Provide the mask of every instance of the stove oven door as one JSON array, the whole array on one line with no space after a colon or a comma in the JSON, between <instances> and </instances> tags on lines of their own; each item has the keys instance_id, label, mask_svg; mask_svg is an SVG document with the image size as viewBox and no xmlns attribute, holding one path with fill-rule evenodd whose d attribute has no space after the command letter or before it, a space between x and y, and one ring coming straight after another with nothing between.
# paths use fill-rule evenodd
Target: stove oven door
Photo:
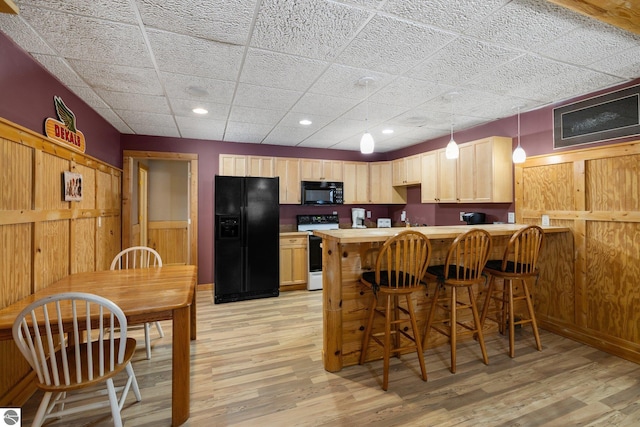
<instances>
[{"instance_id":1,"label":"stove oven door","mask_svg":"<svg viewBox=\"0 0 640 427\"><path fill-rule=\"evenodd\" d=\"M322 251L321 244L322 240L319 236L310 235L308 249L309 247L309 272L318 272L322 271Z\"/></svg>"}]
</instances>

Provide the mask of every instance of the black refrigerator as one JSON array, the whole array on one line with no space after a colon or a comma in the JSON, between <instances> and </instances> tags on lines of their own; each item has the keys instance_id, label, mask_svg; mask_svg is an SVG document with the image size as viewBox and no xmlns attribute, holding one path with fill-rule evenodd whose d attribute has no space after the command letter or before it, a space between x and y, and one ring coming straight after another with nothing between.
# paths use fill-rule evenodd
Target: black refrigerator
<instances>
[{"instance_id":1,"label":"black refrigerator","mask_svg":"<svg viewBox=\"0 0 640 427\"><path fill-rule=\"evenodd\" d=\"M279 178L271 178L215 176L214 274L214 303L220 303L279 296Z\"/></svg>"}]
</instances>

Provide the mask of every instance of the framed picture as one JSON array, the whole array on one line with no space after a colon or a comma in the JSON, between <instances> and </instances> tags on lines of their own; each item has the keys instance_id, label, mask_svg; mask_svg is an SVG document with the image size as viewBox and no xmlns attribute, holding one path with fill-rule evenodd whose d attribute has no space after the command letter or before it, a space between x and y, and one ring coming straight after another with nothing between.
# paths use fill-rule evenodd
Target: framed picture
<instances>
[{"instance_id":1,"label":"framed picture","mask_svg":"<svg viewBox=\"0 0 640 427\"><path fill-rule=\"evenodd\" d=\"M63 173L63 189L64 201L82 201L82 176L81 174L65 171Z\"/></svg>"},{"instance_id":2,"label":"framed picture","mask_svg":"<svg viewBox=\"0 0 640 427\"><path fill-rule=\"evenodd\" d=\"M591 98L554 109L553 113L554 127L554 149L589 143L598 142L640 134L640 84L632 87Z\"/></svg>"}]
</instances>

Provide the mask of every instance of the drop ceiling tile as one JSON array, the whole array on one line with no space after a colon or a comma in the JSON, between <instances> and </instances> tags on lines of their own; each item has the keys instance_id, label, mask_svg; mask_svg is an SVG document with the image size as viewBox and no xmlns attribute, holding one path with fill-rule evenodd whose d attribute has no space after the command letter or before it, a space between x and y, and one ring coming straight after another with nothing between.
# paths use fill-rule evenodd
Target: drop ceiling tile
<instances>
[{"instance_id":1,"label":"drop ceiling tile","mask_svg":"<svg viewBox=\"0 0 640 427\"><path fill-rule=\"evenodd\" d=\"M231 106L229 118L230 122L251 123L269 125L274 126L283 119L287 112L284 110L278 110L240 106Z\"/></svg>"},{"instance_id":2,"label":"drop ceiling tile","mask_svg":"<svg viewBox=\"0 0 640 427\"><path fill-rule=\"evenodd\" d=\"M598 62L591 64L590 67L600 72L611 74L629 79L637 78L640 74L640 46L635 47L619 53L620 54L610 56Z\"/></svg>"},{"instance_id":3,"label":"drop ceiling tile","mask_svg":"<svg viewBox=\"0 0 640 427\"><path fill-rule=\"evenodd\" d=\"M127 123L133 126L134 125L142 124L146 125L171 128L171 127L175 128L174 116L167 114L152 113L128 110L115 110L113 111Z\"/></svg>"},{"instance_id":4,"label":"drop ceiling tile","mask_svg":"<svg viewBox=\"0 0 640 427\"><path fill-rule=\"evenodd\" d=\"M24 20L22 15L17 15L4 13L0 13L0 31L4 33L8 36L18 45L24 50L31 53L38 53L52 55L56 53L54 49Z\"/></svg>"},{"instance_id":5,"label":"drop ceiling tile","mask_svg":"<svg viewBox=\"0 0 640 427\"><path fill-rule=\"evenodd\" d=\"M341 97L352 98L356 100L363 100L367 93L372 94L393 81L394 76L388 74L365 69L346 66L338 64L332 64L317 80L309 89L309 92L324 95L328 95L336 97ZM366 77L371 78L371 81L367 82L367 87L363 84L362 79Z\"/></svg>"},{"instance_id":6,"label":"drop ceiling tile","mask_svg":"<svg viewBox=\"0 0 640 427\"><path fill-rule=\"evenodd\" d=\"M216 120L205 117L189 117L179 116L175 118L181 135L186 138L192 138L218 140L222 140L225 127L225 120Z\"/></svg>"},{"instance_id":7,"label":"drop ceiling tile","mask_svg":"<svg viewBox=\"0 0 640 427\"><path fill-rule=\"evenodd\" d=\"M311 93L305 93L292 109L292 111L302 113L323 115L336 117L343 114L359 103L356 100Z\"/></svg>"},{"instance_id":8,"label":"drop ceiling tile","mask_svg":"<svg viewBox=\"0 0 640 427\"><path fill-rule=\"evenodd\" d=\"M224 137L224 141L233 142L261 143L268 134L273 128L271 125L258 124L252 123L243 123L228 121Z\"/></svg>"},{"instance_id":9,"label":"drop ceiling tile","mask_svg":"<svg viewBox=\"0 0 640 427\"><path fill-rule=\"evenodd\" d=\"M193 1L186 3L182 0L164 0L159 2L151 0L136 0L143 21L146 26L181 34L237 45L241 45L247 43L256 1L252 0L221 0Z\"/></svg>"},{"instance_id":10,"label":"drop ceiling tile","mask_svg":"<svg viewBox=\"0 0 640 427\"><path fill-rule=\"evenodd\" d=\"M477 22L496 11L509 1L507 0L476 0L462 1L440 0L425 1L423 0L388 0L382 9L386 12L408 19L456 32L462 31L472 23Z\"/></svg>"},{"instance_id":11,"label":"drop ceiling tile","mask_svg":"<svg viewBox=\"0 0 640 427\"><path fill-rule=\"evenodd\" d=\"M326 116L318 114L309 114L297 112L289 112L283 117L278 126L283 126L289 128L295 128L308 129L314 132L325 126L336 118L332 116ZM304 119L313 121L310 125L300 125L299 122Z\"/></svg>"},{"instance_id":12,"label":"drop ceiling tile","mask_svg":"<svg viewBox=\"0 0 640 427\"><path fill-rule=\"evenodd\" d=\"M58 56L35 53L31 55L52 74L68 87L73 86L86 86L86 84L70 66L64 59Z\"/></svg>"},{"instance_id":13,"label":"drop ceiling tile","mask_svg":"<svg viewBox=\"0 0 640 427\"><path fill-rule=\"evenodd\" d=\"M328 65L326 62L285 54L255 49L249 49L245 61L242 73L239 80L244 83L267 86L269 87L303 91L307 90Z\"/></svg>"},{"instance_id":14,"label":"drop ceiling tile","mask_svg":"<svg viewBox=\"0 0 640 427\"><path fill-rule=\"evenodd\" d=\"M151 30L148 33L149 42L161 71L199 76L221 80L235 81L239 74L245 48L239 45L232 45L193 37L170 33Z\"/></svg>"},{"instance_id":15,"label":"drop ceiling tile","mask_svg":"<svg viewBox=\"0 0 640 427\"><path fill-rule=\"evenodd\" d=\"M229 115L230 106L228 104L220 103L207 102L188 100L175 98L170 100L171 111L178 117L183 117L202 118L208 120L213 120L226 121ZM203 108L209 112L204 115L200 115L193 112L193 108Z\"/></svg>"},{"instance_id":16,"label":"drop ceiling tile","mask_svg":"<svg viewBox=\"0 0 640 427\"><path fill-rule=\"evenodd\" d=\"M190 76L186 74L180 74L164 72L161 75L164 88L170 99L181 99L206 102L223 103L229 103L232 101L235 88L235 83L230 81L219 80L196 76Z\"/></svg>"},{"instance_id":17,"label":"drop ceiling tile","mask_svg":"<svg viewBox=\"0 0 640 427\"><path fill-rule=\"evenodd\" d=\"M428 100L453 90L453 88L449 86L407 77L400 77L370 96L370 101L390 105L394 105L406 107L414 107Z\"/></svg>"},{"instance_id":18,"label":"drop ceiling tile","mask_svg":"<svg viewBox=\"0 0 640 427\"><path fill-rule=\"evenodd\" d=\"M461 84L477 75L490 70L521 55L522 52L467 38L458 38L445 46L433 55L407 72L406 76L442 84L453 85Z\"/></svg>"},{"instance_id":19,"label":"drop ceiling tile","mask_svg":"<svg viewBox=\"0 0 640 427\"><path fill-rule=\"evenodd\" d=\"M167 124L159 125L151 123L134 123L128 122L134 134L155 136L159 135L161 136L178 138L182 137L175 126L176 125L171 124Z\"/></svg>"},{"instance_id":20,"label":"drop ceiling tile","mask_svg":"<svg viewBox=\"0 0 640 427\"><path fill-rule=\"evenodd\" d=\"M163 92L156 73L152 68L137 68L128 66L113 64L106 64L92 61L70 60L70 64L77 73L95 89L99 89L151 95L162 95Z\"/></svg>"},{"instance_id":21,"label":"drop ceiling tile","mask_svg":"<svg viewBox=\"0 0 640 427\"><path fill-rule=\"evenodd\" d=\"M133 134L134 132L121 118L114 113L112 109L108 108L104 108L92 106L93 109L113 126L119 132L123 134Z\"/></svg>"},{"instance_id":22,"label":"drop ceiling tile","mask_svg":"<svg viewBox=\"0 0 640 427\"><path fill-rule=\"evenodd\" d=\"M561 61L577 65L588 65L601 60L611 55L640 45L640 35L629 33L606 24L594 21L584 26L576 28L537 50L541 55Z\"/></svg>"},{"instance_id":23,"label":"drop ceiling tile","mask_svg":"<svg viewBox=\"0 0 640 427\"><path fill-rule=\"evenodd\" d=\"M453 34L387 16L376 15L336 59L337 63L394 74L400 74L413 67L455 38Z\"/></svg>"},{"instance_id":24,"label":"drop ceiling tile","mask_svg":"<svg viewBox=\"0 0 640 427\"><path fill-rule=\"evenodd\" d=\"M97 94L93 89L86 86L70 86L69 89L75 93L79 97L92 108L95 109L99 108L103 110L106 109L112 109L109 105L105 103L103 99L97 95Z\"/></svg>"},{"instance_id":25,"label":"drop ceiling tile","mask_svg":"<svg viewBox=\"0 0 640 427\"><path fill-rule=\"evenodd\" d=\"M546 1L533 0L512 1L496 12L465 30L465 34L492 43L517 49L532 49L548 43L565 33L580 25L584 25L589 19L569 10Z\"/></svg>"},{"instance_id":26,"label":"drop ceiling tile","mask_svg":"<svg viewBox=\"0 0 640 427\"><path fill-rule=\"evenodd\" d=\"M354 120L363 120L368 117L369 122L374 125L402 114L407 111L407 107L396 106L382 103L368 102L363 102L345 113L342 117Z\"/></svg>"},{"instance_id":27,"label":"drop ceiling tile","mask_svg":"<svg viewBox=\"0 0 640 427\"><path fill-rule=\"evenodd\" d=\"M292 127L281 125L274 128L265 138L263 141L264 144L283 145L294 146L314 133L314 130L307 128L299 127Z\"/></svg>"},{"instance_id":28,"label":"drop ceiling tile","mask_svg":"<svg viewBox=\"0 0 640 427\"><path fill-rule=\"evenodd\" d=\"M100 62L112 65L117 64L135 67L152 67L153 65L139 27L133 25L103 20L82 16L65 14L51 10L35 8L26 8L20 12L29 23L47 42L49 46L62 56L69 59L81 59ZM64 31L59 30L64 27Z\"/></svg>"},{"instance_id":29,"label":"drop ceiling tile","mask_svg":"<svg viewBox=\"0 0 640 427\"><path fill-rule=\"evenodd\" d=\"M261 2L260 12L257 18L251 42L251 46L274 51L298 55L303 57L327 60L332 58L347 44L369 17L368 12L352 7L326 0L265 0Z\"/></svg>"},{"instance_id":30,"label":"drop ceiling tile","mask_svg":"<svg viewBox=\"0 0 640 427\"><path fill-rule=\"evenodd\" d=\"M97 89L96 92L109 106L115 110L130 110L153 113L166 114L172 114L165 96L160 95L150 95L126 92L116 92L107 90Z\"/></svg>"},{"instance_id":31,"label":"drop ceiling tile","mask_svg":"<svg viewBox=\"0 0 640 427\"><path fill-rule=\"evenodd\" d=\"M277 89L240 83L233 101L233 105L244 106L258 108L266 108L278 110L289 110L301 96L303 92L289 90Z\"/></svg>"},{"instance_id":32,"label":"drop ceiling tile","mask_svg":"<svg viewBox=\"0 0 640 427\"><path fill-rule=\"evenodd\" d=\"M44 2L40 0L20 0L15 3L19 4L21 12L26 5L46 9L77 15L137 25L137 21L134 11L131 7L131 0L91 0L90 2L86 0L48 0Z\"/></svg>"}]
</instances>

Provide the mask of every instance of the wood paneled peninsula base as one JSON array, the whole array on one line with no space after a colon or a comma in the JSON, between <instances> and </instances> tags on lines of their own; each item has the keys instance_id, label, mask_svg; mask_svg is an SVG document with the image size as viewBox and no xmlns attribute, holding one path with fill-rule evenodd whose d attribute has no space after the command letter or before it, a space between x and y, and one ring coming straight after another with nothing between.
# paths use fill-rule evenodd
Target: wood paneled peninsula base
<instances>
[{"instance_id":1,"label":"wood paneled peninsula base","mask_svg":"<svg viewBox=\"0 0 640 427\"><path fill-rule=\"evenodd\" d=\"M323 240L323 361L325 370L332 372L340 371L343 367L357 364L360 356L362 335L365 327L370 299L374 295L359 283L361 272L373 268L378 247L388 238L405 229L401 228L373 228L369 229L344 229L313 232ZM573 286L573 236L568 227L544 227L545 241L539 265L541 272L538 283L531 287L536 311L544 318L544 311L553 303L551 289ZM450 243L461 233L475 227L487 230L492 235L492 246L490 259L501 259L507 242L513 233L526 225L523 224L488 224L480 225L413 227L430 238L432 246L431 265L443 264ZM424 327L430 301L428 295L432 294L434 284L430 284L428 290L414 294L419 327ZM446 336L436 337L432 335L424 348L429 348L446 343ZM369 349L368 360L382 359L382 353L377 345ZM475 290L479 302L484 302L484 285ZM498 329L494 323L486 322L484 331L489 333Z\"/></svg>"}]
</instances>

